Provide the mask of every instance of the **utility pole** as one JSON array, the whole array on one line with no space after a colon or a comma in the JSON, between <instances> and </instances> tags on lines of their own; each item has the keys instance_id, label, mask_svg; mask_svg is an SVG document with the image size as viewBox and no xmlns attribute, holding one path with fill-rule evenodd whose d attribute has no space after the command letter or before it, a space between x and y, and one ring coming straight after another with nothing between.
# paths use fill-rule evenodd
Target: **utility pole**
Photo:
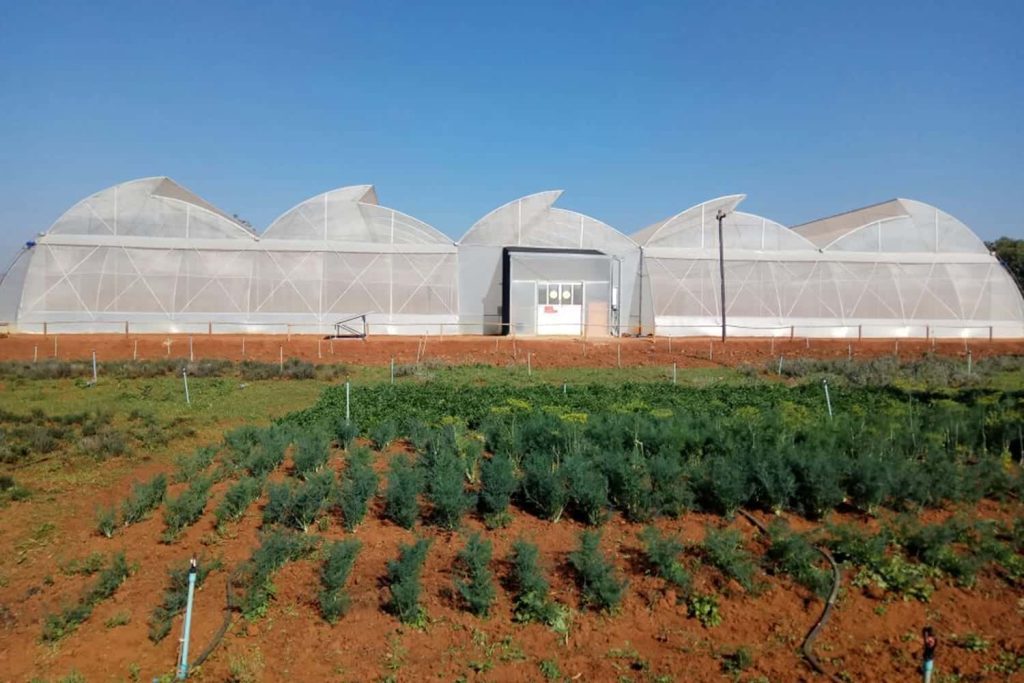
<instances>
[{"instance_id":1,"label":"utility pole","mask_svg":"<svg viewBox=\"0 0 1024 683\"><path fill-rule=\"evenodd\" d=\"M721 300L721 312L722 324L721 337L723 344L726 340L726 303L725 282L724 259L723 224L723 220L727 214L724 210L719 209L716 215L718 223L719 257L720 284Z\"/></svg>"}]
</instances>

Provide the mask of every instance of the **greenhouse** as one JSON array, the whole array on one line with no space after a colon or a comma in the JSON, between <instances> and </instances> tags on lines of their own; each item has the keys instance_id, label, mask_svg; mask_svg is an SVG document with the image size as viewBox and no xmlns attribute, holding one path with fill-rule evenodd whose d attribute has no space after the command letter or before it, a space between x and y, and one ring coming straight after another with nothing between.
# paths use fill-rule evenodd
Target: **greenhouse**
<instances>
[{"instance_id":1,"label":"greenhouse","mask_svg":"<svg viewBox=\"0 0 1024 683\"><path fill-rule=\"evenodd\" d=\"M950 215L918 201L898 199L790 228L764 218L736 210L745 195L731 195L702 203L632 235L644 251L645 282L652 299L655 334L669 336L720 334L722 321L717 217L721 211L725 262L725 302L727 333L733 336L868 337L1024 337L1024 302L1013 280L972 231Z\"/></svg>"},{"instance_id":2,"label":"greenhouse","mask_svg":"<svg viewBox=\"0 0 1024 683\"><path fill-rule=\"evenodd\" d=\"M276 219L262 236L168 178L146 178L108 188L79 202L21 252L0 286L0 319L13 321L18 332L109 332L129 330L140 332L333 332L338 321L351 320L351 329L375 334L438 332L443 324L458 322L455 243L425 223L378 204L372 186L340 188L306 200Z\"/></svg>"},{"instance_id":3,"label":"greenhouse","mask_svg":"<svg viewBox=\"0 0 1024 683\"><path fill-rule=\"evenodd\" d=\"M79 201L23 249L0 281L0 326L19 332L156 332L368 334L501 334L584 337L639 335L690 336L720 335L723 320L717 216L722 215L726 332L731 336L1024 338L1024 299L1011 277L968 226L935 207L914 200L896 199L790 228L738 208L745 195L731 195L704 202L629 236L592 217L555 206L562 191L539 192L507 203L479 219L458 242L420 220L379 205L373 185L342 187L309 198L278 217L261 235L167 177L125 181Z\"/></svg>"}]
</instances>

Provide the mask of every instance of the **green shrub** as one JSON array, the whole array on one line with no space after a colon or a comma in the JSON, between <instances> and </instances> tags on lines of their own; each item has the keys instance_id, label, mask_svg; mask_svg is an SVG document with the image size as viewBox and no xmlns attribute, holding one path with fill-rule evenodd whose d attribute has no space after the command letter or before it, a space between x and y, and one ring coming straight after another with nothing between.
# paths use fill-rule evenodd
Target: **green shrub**
<instances>
[{"instance_id":1,"label":"green shrub","mask_svg":"<svg viewBox=\"0 0 1024 683\"><path fill-rule=\"evenodd\" d=\"M319 594L319 603L321 614L325 620L332 624L336 623L347 611L348 603L348 597L344 587L361 547L361 543L356 539L347 539L329 544L325 550L325 559L320 572L321 590Z\"/></svg>"},{"instance_id":2,"label":"green shrub","mask_svg":"<svg viewBox=\"0 0 1024 683\"><path fill-rule=\"evenodd\" d=\"M174 617L184 612L187 602L188 579L191 562L187 561L178 565L168 568L168 584L162 596L160 604L153 610L149 620L149 630L148 637L154 643L159 642L169 634ZM200 588L209 574L223 566L220 560L212 560L208 562L201 558L197 563L196 582L196 590Z\"/></svg>"},{"instance_id":3,"label":"green shrub","mask_svg":"<svg viewBox=\"0 0 1024 683\"><path fill-rule=\"evenodd\" d=\"M122 523L127 526L138 522L146 518L148 514L163 502L166 494L167 478L164 473L159 473L145 483L139 482L134 483L129 497L122 504Z\"/></svg>"},{"instance_id":4,"label":"green shrub","mask_svg":"<svg viewBox=\"0 0 1024 683\"><path fill-rule=\"evenodd\" d=\"M716 596L712 594L693 593L687 601L688 613L689 617L698 619L702 626L706 628L717 626L721 623L721 618L718 601Z\"/></svg>"},{"instance_id":5,"label":"green shrub","mask_svg":"<svg viewBox=\"0 0 1024 683\"><path fill-rule=\"evenodd\" d=\"M676 517L693 508L695 504L694 494L681 459L676 455L658 454L648 459L648 469L651 483L650 506L655 514ZM638 501L637 505L642 505L642 501Z\"/></svg>"},{"instance_id":6,"label":"green shrub","mask_svg":"<svg viewBox=\"0 0 1024 683\"><path fill-rule=\"evenodd\" d=\"M445 450L436 454L431 463L427 475L427 495L433 507L433 521L442 528L451 530L458 527L462 517L474 504L473 496L465 490L463 465L452 451Z\"/></svg>"},{"instance_id":7,"label":"green shrub","mask_svg":"<svg viewBox=\"0 0 1024 683\"><path fill-rule=\"evenodd\" d=\"M101 535L107 538L111 538L116 530L117 526L117 515L115 507L101 507L96 514L96 529Z\"/></svg>"},{"instance_id":8,"label":"green shrub","mask_svg":"<svg viewBox=\"0 0 1024 683\"><path fill-rule=\"evenodd\" d=\"M330 455L328 436L317 429L303 434L296 441L295 451L293 457L295 474L304 479L323 470L327 463Z\"/></svg>"},{"instance_id":9,"label":"green shrub","mask_svg":"<svg viewBox=\"0 0 1024 683\"><path fill-rule=\"evenodd\" d=\"M551 455L544 453L532 453L524 457L522 464L523 473L520 490L524 506L543 518L556 523L560 518L568 501L568 491L566 479L558 461Z\"/></svg>"},{"instance_id":10,"label":"green shrub","mask_svg":"<svg viewBox=\"0 0 1024 683\"><path fill-rule=\"evenodd\" d=\"M648 526L641 532L640 537L644 545L644 552L648 562L655 574L663 579L673 587L685 593L689 591L692 578L680 562L679 558L684 549L684 545L675 537L660 534L654 526Z\"/></svg>"},{"instance_id":11,"label":"green shrub","mask_svg":"<svg viewBox=\"0 0 1024 683\"><path fill-rule=\"evenodd\" d=\"M254 445L245 458L244 465L251 476L263 478L268 475L281 465L284 460L287 448L291 441L291 435L285 428L274 426L263 430L258 434Z\"/></svg>"},{"instance_id":12,"label":"green shrub","mask_svg":"<svg viewBox=\"0 0 1024 683\"><path fill-rule=\"evenodd\" d=\"M696 497L701 509L732 518L737 510L746 504L751 497L749 481L744 470L734 460L723 457L713 457L694 465Z\"/></svg>"},{"instance_id":13,"label":"green shrub","mask_svg":"<svg viewBox=\"0 0 1024 683\"><path fill-rule=\"evenodd\" d=\"M755 581L756 568L753 560L748 552L743 548L744 540L742 534L736 530L732 529L717 530L712 527L707 527L705 538L700 547L702 556L705 562L721 571L728 578L735 579L747 592L754 591L757 587Z\"/></svg>"},{"instance_id":14,"label":"green shrub","mask_svg":"<svg viewBox=\"0 0 1024 683\"><path fill-rule=\"evenodd\" d=\"M397 427L394 421L388 419L380 422L372 429L369 436L376 450L381 451L385 451L398 436Z\"/></svg>"},{"instance_id":15,"label":"green shrub","mask_svg":"<svg viewBox=\"0 0 1024 683\"><path fill-rule=\"evenodd\" d=\"M642 522L648 520L653 512L652 481L646 460L642 454L636 450L623 452L617 451L608 451L599 465L607 478L609 498L616 508L631 522Z\"/></svg>"},{"instance_id":16,"label":"green shrub","mask_svg":"<svg viewBox=\"0 0 1024 683\"><path fill-rule=\"evenodd\" d=\"M749 648L742 646L733 651L722 656L722 671L729 674L738 675L752 666L754 662L754 658L752 653Z\"/></svg>"},{"instance_id":17,"label":"green shrub","mask_svg":"<svg viewBox=\"0 0 1024 683\"><path fill-rule=\"evenodd\" d=\"M797 483L795 498L798 502L798 508L802 514L810 519L818 519L841 503L845 497L845 492L842 487L842 474L838 466L838 460L833 454L805 448L799 455L791 459L791 467Z\"/></svg>"},{"instance_id":18,"label":"green shrub","mask_svg":"<svg viewBox=\"0 0 1024 683\"><path fill-rule=\"evenodd\" d=\"M129 576L129 569L123 552L113 555L109 566L101 572L95 583L84 593L76 604L65 608L58 614L49 614L45 617L42 637L45 641L56 642L72 632L91 615L93 609L98 603L111 597Z\"/></svg>"},{"instance_id":19,"label":"green shrub","mask_svg":"<svg viewBox=\"0 0 1024 683\"><path fill-rule=\"evenodd\" d=\"M955 543L964 541L969 531L966 523L955 518L951 518L944 523L929 525L923 525L916 521L903 525L899 532L901 544L909 556L952 577L960 585L969 587L973 585L981 563L976 557L956 552L952 546Z\"/></svg>"},{"instance_id":20,"label":"green shrub","mask_svg":"<svg viewBox=\"0 0 1024 683\"><path fill-rule=\"evenodd\" d=\"M549 585L539 564L539 554L537 546L522 539L513 542L511 558L511 572L509 578L509 586L513 593L514 620L524 623L543 623L563 634L567 633L569 625L569 611L549 598Z\"/></svg>"},{"instance_id":21,"label":"green shrub","mask_svg":"<svg viewBox=\"0 0 1024 683\"><path fill-rule=\"evenodd\" d=\"M263 481L255 477L244 476L229 487L221 501L215 510L215 516L218 528L222 528L225 524L241 519L249 505L261 495L263 487Z\"/></svg>"},{"instance_id":22,"label":"green shrub","mask_svg":"<svg viewBox=\"0 0 1024 683\"><path fill-rule=\"evenodd\" d=\"M94 574L102 569L106 563L105 559L102 553L95 551L84 558L71 560L64 564L60 568L62 573L68 575L84 575L88 576Z\"/></svg>"},{"instance_id":23,"label":"green shrub","mask_svg":"<svg viewBox=\"0 0 1024 683\"><path fill-rule=\"evenodd\" d=\"M811 590L821 597L826 597L831 589L832 579L830 573L819 566L820 555L805 537L790 531L787 525L781 521L771 525L769 529L770 545L765 555L765 561L768 571L774 574L786 574L792 577L795 581Z\"/></svg>"},{"instance_id":24,"label":"green shrub","mask_svg":"<svg viewBox=\"0 0 1024 683\"><path fill-rule=\"evenodd\" d=\"M575 516L585 523L591 525L600 525L606 519L609 502L609 485L605 474L584 456L571 456L565 462L564 467L567 481L569 506Z\"/></svg>"},{"instance_id":25,"label":"green shrub","mask_svg":"<svg viewBox=\"0 0 1024 683\"><path fill-rule=\"evenodd\" d=\"M317 520L325 509L332 496L335 486L334 473L330 469L311 475L307 481L297 484L287 482L271 484L268 490L268 502L263 511L263 524L281 524L306 532Z\"/></svg>"},{"instance_id":26,"label":"green shrub","mask_svg":"<svg viewBox=\"0 0 1024 683\"><path fill-rule=\"evenodd\" d=\"M333 422L335 439L339 447L345 450L349 450L360 431L357 425L352 420L347 420L343 417L339 417Z\"/></svg>"},{"instance_id":27,"label":"green shrub","mask_svg":"<svg viewBox=\"0 0 1024 683\"><path fill-rule=\"evenodd\" d=\"M478 500L480 511L486 515L500 514L506 511L512 498L519 486L519 482L515 470L515 464L507 454L496 454L489 458L482 459L480 464L481 478L481 492Z\"/></svg>"},{"instance_id":28,"label":"green shrub","mask_svg":"<svg viewBox=\"0 0 1024 683\"><path fill-rule=\"evenodd\" d=\"M460 565L460 575L455 582L456 588L466 604L470 612L481 617L486 617L496 596L495 582L489 566L492 556L492 542L482 539L478 533L474 533L469 538L464 548L457 554Z\"/></svg>"},{"instance_id":29,"label":"green shrub","mask_svg":"<svg viewBox=\"0 0 1024 683\"><path fill-rule=\"evenodd\" d=\"M192 455L181 455L176 458L176 470L172 480L177 483L193 481L191 480L206 470L212 463L216 455L217 451L216 447L203 447L197 449Z\"/></svg>"},{"instance_id":30,"label":"green shrub","mask_svg":"<svg viewBox=\"0 0 1024 683\"><path fill-rule=\"evenodd\" d=\"M415 625L424 625L427 616L419 603L420 587L420 576L430 544L429 539L420 539L412 544L400 544L398 559L387 562L387 583L391 597L387 609L404 623Z\"/></svg>"},{"instance_id":31,"label":"green shrub","mask_svg":"<svg viewBox=\"0 0 1024 683\"><path fill-rule=\"evenodd\" d=\"M412 465L407 457L403 454L393 458L390 464L385 495L385 516L400 526L408 529L412 528L419 514L419 503L418 498L423 489L423 478L420 471Z\"/></svg>"},{"instance_id":32,"label":"green shrub","mask_svg":"<svg viewBox=\"0 0 1024 683\"><path fill-rule=\"evenodd\" d=\"M239 603L240 608L246 619L253 620L265 615L275 591L272 580L274 575L285 563L299 559L315 550L319 539L288 531L274 530L261 536L261 544L246 563L236 579L244 589L244 593Z\"/></svg>"},{"instance_id":33,"label":"green shrub","mask_svg":"<svg viewBox=\"0 0 1024 683\"><path fill-rule=\"evenodd\" d=\"M341 478L337 500L346 530L351 531L361 524L369 508L370 502L377 492L379 482L378 477L371 465L371 452L365 448L356 448L349 451L348 464Z\"/></svg>"},{"instance_id":34,"label":"green shrub","mask_svg":"<svg viewBox=\"0 0 1024 683\"><path fill-rule=\"evenodd\" d=\"M618 578L613 564L603 556L600 550L600 533L596 531L583 531L580 535L578 549L569 555L569 563L575 571L581 590L584 603L603 610L612 610L619 604L625 591L626 583Z\"/></svg>"},{"instance_id":35,"label":"green shrub","mask_svg":"<svg viewBox=\"0 0 1024 683\"><path fill-rule=\"evenodd\" d=\"M202 515L208 501L212 480L208 477L197 477L190 485L188 489L175 499L168 500L164 513L165 530L161 538L162 542L167 543L173 542L185 528L195 523Z\"/></svg>"}]
</instances>

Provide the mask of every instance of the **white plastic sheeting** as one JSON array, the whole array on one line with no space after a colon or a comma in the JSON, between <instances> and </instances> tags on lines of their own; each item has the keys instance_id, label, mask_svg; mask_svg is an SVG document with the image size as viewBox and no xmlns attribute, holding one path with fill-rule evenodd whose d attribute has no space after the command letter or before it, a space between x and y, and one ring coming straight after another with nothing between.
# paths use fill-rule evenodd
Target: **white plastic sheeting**
<instances>
[{"instance_id":1,"label":"white plastic sheeting","mask_svg":"<svg viewBox=\"0 0 1024 683\"><path fill-rule=\"evenodd\" d=\"M731 195L700 204L633 235L644 249L644 264L653 301L656 334L672 336L707 335L720 332L721 314L717 212L727 212L723 222L727 332L733 336L788 335L823 337L1024 337L1024 302L1013 280L966 225L926 203L900 199L788 229L776 222L735 210L744 195Z\"/></svg>"},{"instance_id":2,"label":"white plastic sheeting","mask_svg":"<svg viewBox=\"0 0 1024 683\"><path fill-rule=\"evenodd\" d=\"M366 315L370 332L398 334L440 332L443 325L457 322L457 253L452 241L422 222L377 204L372 186L342 188L307 200L277 219L262 237L168 178L151 178L124 183L93 195L72 207L17 262L25 271L3 296L19 331L40 331L44 322L51 331L87 332L122 331L127 323L135 331L207 331L212 324L218 332L328 332L343 318Z\"/></svg>"}]
</instances>

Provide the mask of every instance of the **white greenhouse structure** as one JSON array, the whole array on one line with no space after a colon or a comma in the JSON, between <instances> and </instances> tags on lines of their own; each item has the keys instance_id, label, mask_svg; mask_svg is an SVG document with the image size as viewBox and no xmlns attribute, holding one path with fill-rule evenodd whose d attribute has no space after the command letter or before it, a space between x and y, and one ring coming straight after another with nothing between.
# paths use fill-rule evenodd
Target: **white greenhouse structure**
<instances>
[{"instance_id":1,"label":"white greenhouse structure","mask_svg":"<svg viewBox=\"0 0 1024 683\"><path fill-rule=\"evenodd\" d=\"M729 336L1024 338L1024 298L1010 275L965 224L939 209L917 201L897 199L793 227L738 210L744 195L732 195L704 202L629 236L594 218L554 206L562 191L539 192L507 203L478 220L458 242L420 220L379 205L373 185L342 187L307 199L278 217L260 234L165 176L124 182L81 200L24 247L0 281L0 326L21 333L161 332L364 334L511 334L529 336L699 336L720 334L723 317L717 215L722 217L726 325Z\"/></svg>"}]
</instances>

